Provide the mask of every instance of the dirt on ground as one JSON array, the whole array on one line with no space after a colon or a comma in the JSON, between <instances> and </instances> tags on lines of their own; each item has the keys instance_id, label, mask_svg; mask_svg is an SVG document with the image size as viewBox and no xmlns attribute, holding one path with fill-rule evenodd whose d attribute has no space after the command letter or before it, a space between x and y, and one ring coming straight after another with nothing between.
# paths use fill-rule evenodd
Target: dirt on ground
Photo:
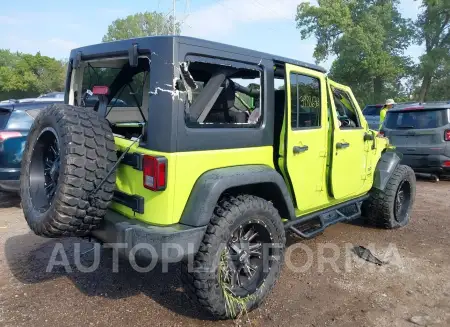
<instances>
[{"instance_id":1,"label":"dirt on ground","mask_svg":"<svg viewBox=\"0 0 450 327\"><path fill-rule=\"evenodd\" d=\"M24 219L18 198L2 194L0 198L0 326L196 326L406 326L450 326L450 181L435 183L420 181L417 186L417 197L410 224L400 230L384 230L367 227L358 222L332 226L315 239L306 241L289 236L284 269L274 290L260 308L233 321L215 321L186 297L179 278L179 264L170 265L168 273L162 273L159 267L148 273L137 273L126 260L120 261L118 273L113 272L110 252L103 251L99 268L92 272L82 273L75 264L74 248L80 244L82 265L89 266L94 260L94 251L89 251L93 245L87 240L71 239L47 239L36 236L30 231ZM54 266L51 272L46 272L50 257L58 242L63 245L70 267ZM380 266L360 259L352 249L356 246L362 246L370 249L373 254L384 263Z\"/></svg>"}]
</instances>

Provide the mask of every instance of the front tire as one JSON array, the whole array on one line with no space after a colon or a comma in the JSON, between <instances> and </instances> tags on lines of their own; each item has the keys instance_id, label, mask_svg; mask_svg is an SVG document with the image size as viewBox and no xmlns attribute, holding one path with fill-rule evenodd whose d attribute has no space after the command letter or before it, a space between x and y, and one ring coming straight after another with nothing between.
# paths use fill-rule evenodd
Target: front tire
<instances>
[{"instance_id":1,"label":"front tire","mask_svg":"<svg viewBox=\"0 0 450 327\"><path fill-rule=\"evenodd\" d=\"M279 276L284 256L285 233L281 218L271 203L259 197L248 195L242 195L235 197L230 196L222 199L216 207L212 218L198 252L194 258L193 268L185 262L182 267L182 278L189 296L195 299L209 312L219 319L235 318L243 312L248 312L258 307L274 286Z\"/></svg>"},{"instance_id":2,"label":"front tire","mask_svg":"<svg viewBox=\"0 0 450 327\"><path fill-rule=\"evenodd\" d=\"M404 226L410 221L410 214L415 199L416 189L416 178L414 172L409 166L403 165L398 165L388 181L384 190L373 189L370 198L363 203L362 210L362 214L368 221L371 225L389 229L396 229Z\"/></svg>"}]
</instances>

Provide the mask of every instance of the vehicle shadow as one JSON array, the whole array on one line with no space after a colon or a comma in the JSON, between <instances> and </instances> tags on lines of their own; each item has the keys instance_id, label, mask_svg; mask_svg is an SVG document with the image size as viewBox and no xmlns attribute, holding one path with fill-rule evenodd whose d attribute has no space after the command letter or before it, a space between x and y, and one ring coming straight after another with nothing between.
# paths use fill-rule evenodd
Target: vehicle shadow
<instances>
[{"instance_id":1,"label":"vehicle shadow","mask_svg":"<svg viewBox=\"0 0 450 327\"><path fill-rule=\"evenodd\" d=\"M6 240L5 247L6 260L13 275L20 281L27 284L35 284L58 278L69 278L78 289L88 296L102 296L111 299L122 299L142 293L168 309L182 315L201 320L215 320L212 316L208 315L199 305L189 300L183 289L180 279L180 264L168 265L168 272L162 272L163 267L159 264L151 271L146 273L137 272L126 259L119 259L118 272L113 272L113 255L111 249L101 249L99 267L92 272L84 273L75 266L74 245L80 243L81 264L88 268L94 263L95 251L88 251L93 248L93 243L76 238L54 239L47 241L29 233L24 235L15 236ZM64 251L59 252L66 253L71 271L67 271L63 265L56 265L47 273L47 269L55 247L58 243L62 244ZM64 259L59 253L56 257L56 263ZM140 267L145 267L149 263L139 262Z\"/></svg>"},{"instance_id":2,"label":"vehicle shadow","mask_svg":"<svg viewBox=\"0 0 450 327\"><path fill-rule=\"evenodd\" d=\"M12 207L21 208L21 200L18 194L14 193L12 193L0 192L0 209L3 208L10 208Z\"/></svg>"}]
</instances>

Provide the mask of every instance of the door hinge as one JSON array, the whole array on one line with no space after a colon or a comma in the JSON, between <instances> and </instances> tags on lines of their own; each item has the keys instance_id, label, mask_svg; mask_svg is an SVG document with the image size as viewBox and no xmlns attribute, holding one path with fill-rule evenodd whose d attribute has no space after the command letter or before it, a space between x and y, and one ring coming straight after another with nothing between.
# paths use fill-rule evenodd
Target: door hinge
<instances>
[{"instance_id":1,"label":"door hinge","mask_svg":"<svg viewBox=\"0 0 450 327\"><path fill-rule=\"evenodd\" d=\"M320 151L319 153L319 157L324 158L328 157L327 156L327 151Z\"/></svg>"}]
</instances>

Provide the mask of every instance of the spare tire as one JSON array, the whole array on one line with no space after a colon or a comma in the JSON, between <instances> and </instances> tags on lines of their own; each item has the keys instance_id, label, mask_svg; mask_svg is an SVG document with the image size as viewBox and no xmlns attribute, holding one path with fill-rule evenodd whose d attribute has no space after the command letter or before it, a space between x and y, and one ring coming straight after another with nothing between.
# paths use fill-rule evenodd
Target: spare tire
<instances>
[{"instance_id":1,"label":"spare tire","mask_svg":"<svg viewBox=\"0 0 450 327\"><path fill-rule=\"evenodd\" d=\"M89 109L62 104L53 104L38 114L30 130L23 155L21 172L20 191L24 216L30 228L38 235L49 237L76 236L86 236L92 230L99 226L112 199L115 185L115 173L111 174L94 195L93 192L113 167L117 159L113 134L107 120L96 112Z\"/></svg>"}]
</instances>

